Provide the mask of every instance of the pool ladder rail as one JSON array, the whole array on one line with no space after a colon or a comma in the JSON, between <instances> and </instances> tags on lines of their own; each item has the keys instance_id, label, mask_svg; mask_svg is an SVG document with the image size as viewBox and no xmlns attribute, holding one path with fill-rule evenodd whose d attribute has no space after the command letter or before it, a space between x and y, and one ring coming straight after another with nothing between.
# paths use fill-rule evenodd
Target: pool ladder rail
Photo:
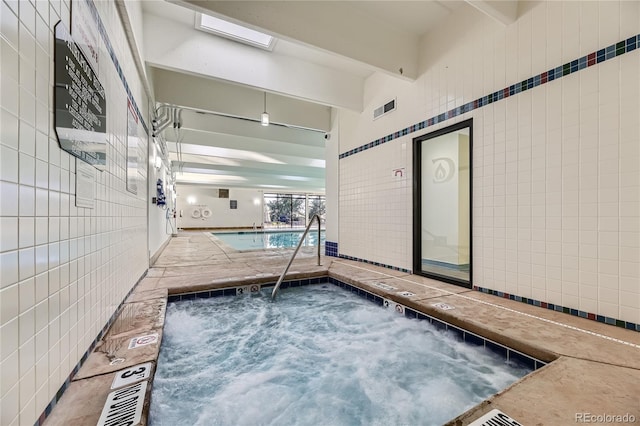
<instances>
[{"instance_id":1,"label":"pool ladder rail","mask_svg":"<svg viewBox=\"0 0 640 426\"><path fill-rule=\"evenodd\" d=\"M320 256L321 246L320 242L321 240L321 220L319 214L314 214L306 228L293 253L289 261L276 284L273 289L272 294L272 300L274 300L283 280L298 252L312 225L315 219L317 220L318 226L317 254L317 265L321 266Z\"/></svg>"}]
</instances>

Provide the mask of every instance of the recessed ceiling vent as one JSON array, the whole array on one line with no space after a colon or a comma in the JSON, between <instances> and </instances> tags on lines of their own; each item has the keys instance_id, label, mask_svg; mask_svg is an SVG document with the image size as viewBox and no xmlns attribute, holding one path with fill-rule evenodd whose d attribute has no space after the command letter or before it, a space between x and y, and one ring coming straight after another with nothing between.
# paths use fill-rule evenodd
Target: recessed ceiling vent
<instances>
[{"instance_id":1,"label":"recessed ceiling vent","mask_svg":"<svg viewBox=\"0 0 640 426\"><path fill-rule=\"evenodd\" d=\"M382 116L395 110L396 108L396 99L393 99L379 107L374 110L373 117L374 120Z\"/></svg>"}]
</instances>

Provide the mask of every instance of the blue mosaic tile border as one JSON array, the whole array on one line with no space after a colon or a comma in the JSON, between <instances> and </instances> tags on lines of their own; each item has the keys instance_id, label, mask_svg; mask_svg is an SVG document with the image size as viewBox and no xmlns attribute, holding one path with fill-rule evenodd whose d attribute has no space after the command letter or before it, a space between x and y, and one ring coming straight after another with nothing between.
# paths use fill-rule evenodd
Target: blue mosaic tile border
<instances>
[{"instance_id":1,"label":"blue mosaic tile border","mask_svg":"<svg viewBox=\"0 0 640 426\"><path fill-rule=\"evenodd\" d=\"M346 255L339 254L338 257L344 259L372 265L382 267L393 270L403 272L410 274L412 273L410 269L407 269L394 266L368 260L355 257Z\"/></svg>"},{"instance_id":2,"label":"blue mosaic tile border","mask_svg":"<svg viewBox=\"0 0 640 426\"><path fill-rule=\"evenodd\" d=\"M438 329L453 334L460 340L476 346L481 346L497 354L506 360L528 368L533 371L545 366L545 362L468 331L431 316L402 305L405 317L427 321ZM325 283L330 283L353 293L380 306L384 306L384 298L378 295L331 277L317 277L308 279L286 281L282 283L280 288L286 288ZM237 289L244 289L253 285L249 285L197 292L172 295L168 296L168 303L214 297L235 296L239 294ZM276 283L268 283L261 285L256 285L259 289L273 287Z\"/></svg>"},{"instance_id":3,"label":"blue mosaic tile border","mask_svg":"<svg viewBox=\"0 0 640 426\"><path fill-rule=\"evenodd\" d=\"M275 286L275 282L274 283L256 284L250 284L242 286L236 286L232 287L194 292L169 295L167 301L169 303L192 300L210 298L229 296L234 296L246 293L256 293L265 288L273 287ZM316 277L306 279L283 281L280 287L281 289L297 287L323 283L327 281L327 277Z\"/></svg>"},{"instance_id":4,"label":"blue mosaic tile border","mask_svg":"<svg viewBox=\"0 0 640 426\"><path fill-rule=\"evenodd\" d=\"M504 292L476 286L472 286L474 290L506 299L512 300L543 308L576 316L596 321L602 323L626 329L628 330L640 332L640 324L625 321L588 312L566 307L559 305L519 296Z\"/></svg>"},{"instance_id":5,"label":"blue mosaic tile border","mask_svg":"<svg viewBox=\"0 0 640 426\"><path fill-rule=\"evenodd\" d=\"M640 48L640 34L626 39L552 69L507 87L425 120L363 145L340 154L339 160L367 150L401 137L471 111L552 81L613 58Z\"/></svg>"},{"instance_id":6,"label":"blue mosaic tile border","mask_svg":"<svg viewBox=\"0 0 640 426\"><path fill-rule=\"evenodd\" d=\"M487 349L492 351L509 361L523 365L533 370L543 367L546 363L493 341L468 331L431 316L402 305L405 317L427 321L438 329L452 333L459 339L469 344L479 346L483 346ZM384 298L360 288L341 281L329 276L328 282L356 294L381 306L384 306Z\"/></svg>"},{"instance_id":7,"label":"blue mosaic tile border","mask_svg":"<svg viewBox=\"0 0 640 426\"><path fill-rule=\"evenodd\" d=\"M43 412L40 415L34 424L34 426L40 426L44 425L45 421L70 384L74 376L75 376L97 344L107 332L116 319L124 303L129 297L142 279L144 279L148 271L145 272L125 296L112 315L85 352L79 362L75 366L62 385L58 390Z\"/></svg>"},{"instance_id":8,"label":"blue mosaic tile border","mask_svg":"<svg viewBox=\"0 0 640 426\"><path fill-rule=\"evenodd\" d=\"M325 241L325 256L339 257L338 256L338 243L336 242Z\"/></svg>"},{"instance_id":9,"label":"blue mosaic tile border","mask_svg":"<svg viewBox=\"0 0 640 426\"><path fill-rule=\"evenodd\" d=\"M149 134L148 128L135 100L124 74L107 33L106 29L100 17L93 0L85 0L86 3L94 20L108 52L126 92L127 96L133 107L147 135Z\"/></svg>"}]
</instances>

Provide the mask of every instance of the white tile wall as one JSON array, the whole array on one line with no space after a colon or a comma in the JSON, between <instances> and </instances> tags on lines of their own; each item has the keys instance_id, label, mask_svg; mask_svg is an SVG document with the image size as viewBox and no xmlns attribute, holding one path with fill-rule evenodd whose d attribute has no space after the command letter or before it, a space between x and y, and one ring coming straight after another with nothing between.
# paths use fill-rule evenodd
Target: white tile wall
<instances>
[{"instance_id":1,"label":"white tile wall","mask_svg":"<svg viewBox=\"0 0 640 426\"><path fill-rule=\"evenodd\" d=\"M0 425L33 424L45 408L127 293L147 268L146 203L143 194L135 196L125 191L126 173L126 113L126 94L108 54L102 47L100 77L107 92L108 168L98 174L96 186L96 205L94 209L76 208L75 203L75 158L60 149L54 132L53 77L53 27L61 19L69 26L70 1L0 1L1 85L0 122ZM95 2L132 91L141 110L145 113L147 103L113 2Z\"/></svg>"},{"instance_id":2,"label":"white tile wall","mask_svg":"<svg viewBox=\"0 0 640 426\"><path fill-rule=\"evenodd\" d=\"M340 174L341 178L339 227L340 231L339 247L340 253L407 269L411 269L411 259L406 242L410 237L411 210L405 199L410 196L411 186L410 169L406 167L408 146L404 138L340 161ZM402 178L394 176L393 169L405 167L405 172ZM362 161L367 163L368 167L362 167Z\"/></svg>"},{"instance_id":3,"label":"white tile wall","mask_svg":"<svg viewBox=\"0 0 640 426\"><path fill-rule=\"evenodd\" d=\"M640 112L640 49L481 108L433 127L430 131L469 117L474 118L473 179L473 264L475 285L633 322L640 323ZM377 75L366 81L366 108L362 115L339 112L341 153L557 66L640 33L640 5L636 2L608 2L540 2L506 29L486 18L480 25L467 25L468 33L456 33L457 26L444 21L438 38L427 38L423 47L423 74L408 88L389 77ZM339 207L340 222L339 253L410 269L412 245L411 223L412 187L388 188L391 167L411 167L411 138L423 134L416 133L340 160ZM392 119L371 122L371 109L383 98L397 96L398 106L407 108ZM393 234L384 214L390 208L410 224L403 231ZM480 16L457 17L472 23ZM447 52L432 57L430 52Z\"/></svg>"}]
</instances>

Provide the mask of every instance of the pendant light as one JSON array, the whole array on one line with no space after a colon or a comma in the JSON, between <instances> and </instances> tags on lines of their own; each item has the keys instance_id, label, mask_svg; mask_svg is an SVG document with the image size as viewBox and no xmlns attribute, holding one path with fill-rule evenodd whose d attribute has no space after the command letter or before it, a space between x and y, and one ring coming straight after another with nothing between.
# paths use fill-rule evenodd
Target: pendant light
<instances>
[{"instance_id":1,"label":"pendant light","mask_svg":"<svg viewBox=\"0 0 640 426\"><path fill-rule=\"evenodd\" d=\"M269 114L267 113L266 102L266 92L264 92L264 111L261 116L261 125L264 126L268 126L269 124Z\"/></svg>"}]
</instances>

